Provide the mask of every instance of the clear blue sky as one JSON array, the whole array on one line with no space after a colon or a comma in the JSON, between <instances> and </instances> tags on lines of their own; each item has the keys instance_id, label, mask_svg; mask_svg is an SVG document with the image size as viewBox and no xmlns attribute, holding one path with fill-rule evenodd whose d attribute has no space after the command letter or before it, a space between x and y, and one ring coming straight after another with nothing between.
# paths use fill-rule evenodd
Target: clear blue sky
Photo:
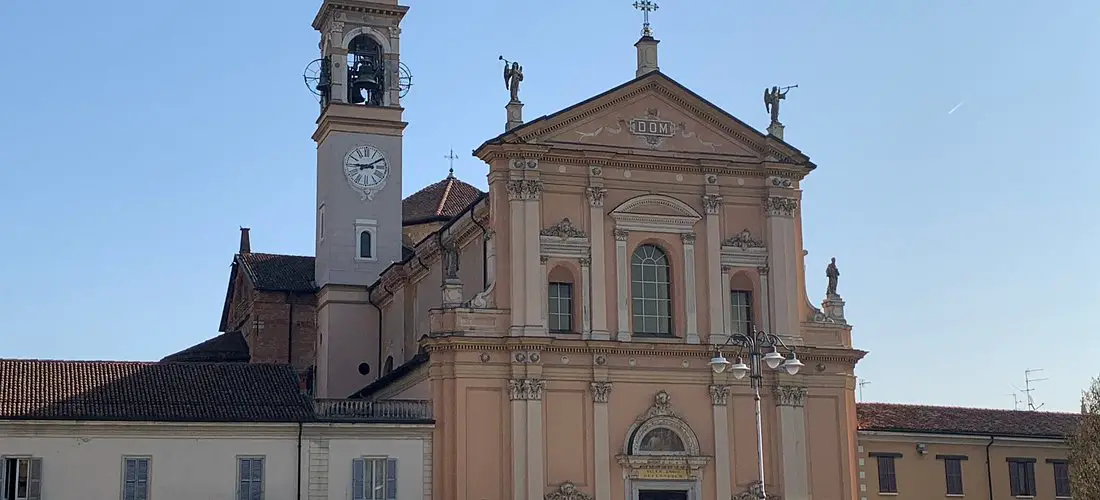
<instances>
[{"instance_id":1,"label":"clear blue sky","mask_svg":"<svg viewBox=\"0 0 1100 500\"><path fill-rule=\"evenodd\" d=\"M864 400L1012 407L1013 384L1022 388L1025 368L1045 368L1035 396L1050 409L1076 411L1080 389L1100 371L1096 313L1100 298L1097 225L1100 146L1099 2L1084 0L1057 3L987 0L802 1L664 1L653 19L662 71L760 129L767 124L761 96L764 86L798 84L783 107L788 139L820 165L804 184L804 226L811 297L820 300L827 258L836 255L856 346L871 351L856 371L868 380ZM239 225L251 226L255 251L312 255L315 148L310 138L318 108L299 75L317 53L318 34L309 27L320 1L197 0L178 2L56 0L0 3L0 254L2 357L154 359L215 335ZM468 152L502 130L506 98L498 55L523 62L525 116L547 114L633 78L640 16L626 0L561 0L554 2L408 0L412 7L403 26L402 57L414 73L414 87L406 100L405 193L446 176L448 148L458 151L457 175L484 188L485 168Z\"/></svg>"}]
</instances>

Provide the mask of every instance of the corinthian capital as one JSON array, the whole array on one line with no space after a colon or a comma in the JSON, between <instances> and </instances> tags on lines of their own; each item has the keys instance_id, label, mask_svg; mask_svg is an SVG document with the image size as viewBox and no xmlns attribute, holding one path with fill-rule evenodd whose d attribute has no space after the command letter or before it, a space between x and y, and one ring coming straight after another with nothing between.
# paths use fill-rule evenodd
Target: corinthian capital
<instances>
[{"instance_id":1,"label":"corinthian capital","mask_svg":"<svg viewBox=\"0 0 1100 500\"><path fill-rule=\"evenodd\" d=\"M710 385L709 388L713 406L726 406L727 404L730 393L730 386L726 385Z\"/></svg>"},{"instance_id":2,"label":"corinthian capital","mask_svg":"<svg viewBox=\"0 0 1100 500\"><path fill-rule=\"evenodd\" d=\"M587 188L586 189L586 195L592 207L602 207L604 203L604 199L608 190L600 186L592 186Z\"/></svg>"},{"instance_id":3,"label":"corinthian capital","mask_svg":"<svg viewBox=\"0 0 1100 500\"><path fill-rule=\"evenodd\" d=\"M592 391L593 402L598 403L608 403L610 394L612 387L612 383L604 381L597 381L595 382L591 382L590 386Z\"/></svg>"},{"instance_id":4,"label":"corinthian capital","mask_svg":"<svg viewBox=\"0 0 1100 500\"><path fill-rule=\"evenodd\" d=\"M804 406L804 402L807 392L806 387L792 386L775 386L773 392L774 397L777 406L787 406L800 407Z\"/></svg>"},{"instance_id":5,"label":"corinthian capital","mask_svg":"<svg viewBox=\"0 0 1100 500\"><path fill-rule=\"evenodd\" d=\"M798 201L793 198L773 196L764 199L763 203L767 216L772 217L792 217L798 208Z\"/></svg>"},{"instance_id":6,"label":"corinthian capital","mask_svg":"<svg viewBox=\"0 0 1100 500\"><path fill-rule=\"evenodd\" d=\"M705 213L708 215L714 215L719 213L722 202L722 197L717 195L703 195L703 205L705 209Z\"/></svg>"},{"instance_id":7,"label":"corinthian capital","mask_svg":"<svg viewBox=\"0 0 1100 500\"><path fill-rule=\"evenodd\" d=\"M541 379L513 379L509 381L510 400L541 400L545 389L546 381Z\"/></svg>"},{"instance_id":8,"label":"corinthian capital","mask_svg":"<svg viewBox=\"0 0 1100 500\"><path fill-rule=\"evenodd\" d=\"M543 185L541 180L532 180L523 179L519 180L512 180L508 181L507 188L510 200L538 200L541 194Z\"/></svg>"}]
</instances>

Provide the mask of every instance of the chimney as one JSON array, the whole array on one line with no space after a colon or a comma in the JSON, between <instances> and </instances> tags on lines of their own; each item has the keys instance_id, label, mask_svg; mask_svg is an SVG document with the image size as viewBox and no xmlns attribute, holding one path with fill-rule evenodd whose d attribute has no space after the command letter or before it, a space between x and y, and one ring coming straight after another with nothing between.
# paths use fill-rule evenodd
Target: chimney
<instances>
[{"instance_id":1,"label":"chimney","mask_svg":"<svg viewBox=\"0 0 1100 500\"><path fill-rule=\"evenodd\" d=\"M644 34L636 43L637 53L637 66L636 77L640 77L651 72L659 71L657 48L659 41L648 34Z\"/></svg>"},{"instance_id":2,"label":"chimney","mask_svg":"<svg viewBox=\"0 0 1100 500\"><path fill-rule=\"evenodd\" d=\"M244 227L240 227L241 234L240 237L240 242L239 253L243 254L250 253L250 238L249 234L250 228Z\"/></svg>"}]
</instances>

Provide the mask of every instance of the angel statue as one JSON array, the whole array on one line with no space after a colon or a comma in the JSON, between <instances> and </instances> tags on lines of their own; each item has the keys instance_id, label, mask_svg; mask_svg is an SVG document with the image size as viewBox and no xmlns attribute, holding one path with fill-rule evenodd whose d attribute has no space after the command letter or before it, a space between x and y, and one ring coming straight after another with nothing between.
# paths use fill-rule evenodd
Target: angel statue
<instances>
[{"instance_id":1,"label":"angel statue","mask_svg":"<svg viewBox=\"0 0 1100 500\"><path fill-rule=\"evenodd\" d=\"M510 62L501 56L498 59L504 61L504 71L503 75L505 81L506 87L510 92L510 102L519 102L519 91L520 83L523 79L522 65L521 67L518 62Z\"/></svg>"},{"instance_id":2,"label":"angel statue","mask_svg":"<svg viewBox=\"0 0 1100 500\"><path fill-rule=\"evenodd\" d=\"M766 110L771 113L771 123L779 123L779 115L780 101L784 99L791 88L797 88L797 84L792 86L782 87L774 86L769 89L767 87L764 92L764 101Z\"/></svg>"}]
</instances>

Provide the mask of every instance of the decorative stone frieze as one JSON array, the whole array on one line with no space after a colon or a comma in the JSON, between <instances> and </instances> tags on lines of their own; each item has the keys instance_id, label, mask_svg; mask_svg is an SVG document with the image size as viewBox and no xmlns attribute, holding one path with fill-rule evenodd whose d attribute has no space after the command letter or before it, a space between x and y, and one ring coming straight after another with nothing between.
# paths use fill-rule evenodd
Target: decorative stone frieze
<instances>
[{"instance_id":1,"label":"decorative stone frieze","mask_svg":"<svg viewBox=\"0 0 1100 500\"><path fill-rule=\"evenodd\" d=\"M561 483L557 489L545 495L543 500L593 500L592 496L584 493L576 489L576 487L570 480L565 482Z\"/></svg>"},{"instance_id":2,"label":"decorative stone frieze","mask_svg":"<svg viewBox=\"0 0 1100 500\"><path fill-rule=\"evenodd\" d=\"M541 379L511 379L509 382L510 399L514 401L517 400L541 400L546 385L546 381Z\"/></svg>"},{"instance_id":3,"label":"decorative stone frieze","mask_svg":"<svg viewBox=\"0 0 1100 500\"><path fill-rule=\"evenodd\" d=\"M754 238L748 228L744 228L741 232L734 236L723 241L722 246L734 247L742 249L757 248L764 248L765 244L764 241Z\"/></svg>"},{"instance_id":4,"label":"decorative stone frieze","mask_svg":"<svg viewBox=\"0 0 1100 500\"><path fill-rule=\"evenodd\" d=\"M707 215L715 215L719 213L723 197L716 195L704 195L702 198L704 208Z\"/></svg>"},{"instance_id":5,"label":"decorative stone frieze","mask_svg":"<svg viewBox=\"0 0 1100 500\"><path fill-rule=\"evenodd\" d=\"M512 180L508 181L507 188L510 200L539 200L543 186L542 180L519 179L521 180Z\"/></svg>"},{"instance_id":6,"label":"decorative stone frieze","mask_svg":"<svg viewBox=\"0 0 1100 500\"><path fill-rule=\"evenodd\" d=\"M616 241L626 241L629 235L629 231L622 229L616 228L613 232Z\"/></svg>"},{"instance_id":7,"label":"decorative stone frieze","mask_svg":"<svg viewBox=\"0 0 1100 500\"><path fill-rule=\"evenodd\" d=\"M770 176L766 178L766 185L770 187L793 189L794 187L794 182L789 178L777 176Z\"/></svg>"},{"instance_id":8,"label":"decorative stone frieze","mask_svg":"<svg viewBox=\"0 0 1100 500\"><path fill-rule=\"evenodd\" d=\"M604 201L607 191L607 189L600 186L593 186L586 188L586 195L592 207L603 207Z\"/></svg>"},{"instance_id":9,"label":"decorative stone frieze","mask_svg":"<svg viewBox=\"0 0 1100 500\"><path fill-rule=\"evenodd\" d=\"M530 158L512 158L509 163L510 168L524 170L537 170L539 165L538 159Z\"/></svg>"},{"instance_id":10,"label":"decorative stone frieze","mask_svg":"<svg viewBox=\"0 0 1100 500\"><path fill-rule=\"evenodd\" d=\"M769 493L765 494L759 481L756 481L746 486L745 489L733 496L732 500L782 500L782 497L774 494Z\"/></svg>"},{"instance_id":11,"label":"decorative stone frieze","mask_svg":"<svg viewBox=\"0 0 1100 500\"><path fill-rule=\"evenodd\" d=\"M798 208L798 201L793 198L772 196L763 199L763 205L769 217L792 217Z\"/></svg>"},{"instance_id":12,"label":"decorative stone frieze","mask_svg":"<svg viewBox=\"0 0 1100 500\"><path fill-rule=\"evenodd\" d=\"M713 406L726 406L727 404L731 389L729 385L710 385L709 388Z\"/></svg>"},{"instance_id":13,"label":"decorative stone frieze","mask_svg":"<svg viewBox=\"0 0 1100 500\"><path fill-rule=\"evenodd\" d=\"M540 235L545 236L558 237L563 239L574 238L587 238L586 233L574 225L568 217L565 217L558 224L540 230Z\"/></svg>"},{"instance_id":14,"label":"decorative stone frieze","mask_svg":"<svg viewBox=\"0 0 1100 500\"><path fill-rule=\"evenodd\" d=\"M610 394L612 387L612 383L605 381L597 381L590 383L594 403L608 403Z\"/></svg>"},{"instance_id":15,"label":"decorative stone frieze","mask_svg":"<svg viewBox=\"0 0 1100 500\"><path fill-rule=\"evenodd\" d=\"M776 386L773 390L773 394L777 406L786 406L803 407L807 391L806 387L794 386Z\"/></svg>"}]
</instances>

